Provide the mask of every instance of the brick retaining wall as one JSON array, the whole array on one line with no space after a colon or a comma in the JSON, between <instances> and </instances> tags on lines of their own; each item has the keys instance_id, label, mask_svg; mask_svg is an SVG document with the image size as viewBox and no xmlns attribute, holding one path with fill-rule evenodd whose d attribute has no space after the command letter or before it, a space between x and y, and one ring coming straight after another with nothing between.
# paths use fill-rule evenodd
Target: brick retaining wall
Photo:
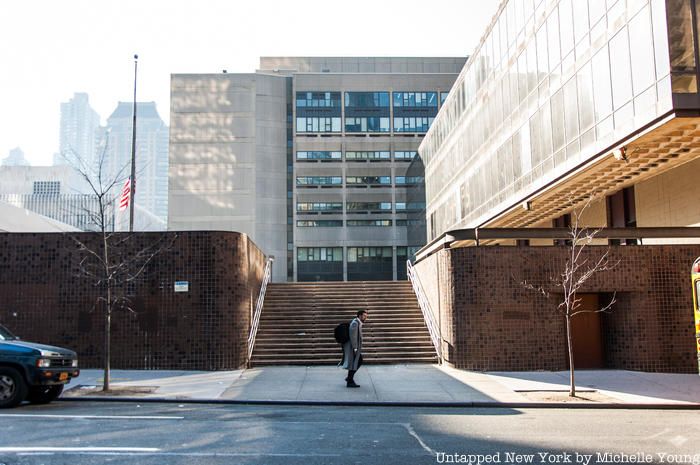
<instances>
[{"instance_id":1,"label":"brick retaining wall","mask_svg":"<svg viewBox=\"0 0 700 465\"><path fill-rule=\"evenodd\" d=\"M136 233L133 243L133 251L153 243L158 237L175 238L172 246L157 256L134 286L134 313L122 310L114 312L112 320L112 367L127 369L225 370L239 368L245 363L250 319L260 287L264 266L264 255L246 235L233 232L179 232L175 233ZM95 306L97 292L84 278L76 277L77 257L75 244L68 233L0 233L0 322L24 339L72 348L78 352L82 368L101 367L104 331L102 313ZM189 292L175 293L173 286L175 280L189 281ZM99 237L90 233L79 233L80 240L95 240Z\"/></svg>"},{"instance_id":2,"label":"brick retaining wall","mask_svg":"<svg viewBox=\"0 0 700 465\"><path fill-rule=\"evenodd\" d=\"M552 294L549 299L523 287L520 283L524 279L539 285L545 285L551 276L557 276L563 268L568 252L566 247L467 247L438 251L436 260L426 260L415 265L419 274L439 273L440 316L444 340L443 347L446 361L460 368L483 371L498 370L562 370L567 368L564 319L555 313L559 296ZM581 291L588 293L599 293L605 298L617 291L617 302L612 312L602 315L602 333L606 368L662 372L697 373L693 322L690 268L700 249L698 245L665 245L661 246L612 246L610 254L611 260L620 262L614 269L594 276ZM590 247L585 251L591 259L603 252L604 247Z\"/></svg>"}]
</instances>

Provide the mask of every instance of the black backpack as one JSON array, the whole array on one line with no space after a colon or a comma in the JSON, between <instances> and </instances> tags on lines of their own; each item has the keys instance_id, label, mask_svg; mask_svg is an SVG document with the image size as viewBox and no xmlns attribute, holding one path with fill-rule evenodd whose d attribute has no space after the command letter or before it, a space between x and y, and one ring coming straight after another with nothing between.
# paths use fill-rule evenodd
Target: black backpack
<instances>
[{"instance_id":1,"label":"black backpack","mask_svg":"<svg viewBox=\"0 0 700 465\"><path fill-rule=\"evenodd\" d=\"M337 342L342 345L349 341L350 337L349 336L349 323L341 323L336 326L334 330L334 337Z\"/></svg>"}]
</instances>

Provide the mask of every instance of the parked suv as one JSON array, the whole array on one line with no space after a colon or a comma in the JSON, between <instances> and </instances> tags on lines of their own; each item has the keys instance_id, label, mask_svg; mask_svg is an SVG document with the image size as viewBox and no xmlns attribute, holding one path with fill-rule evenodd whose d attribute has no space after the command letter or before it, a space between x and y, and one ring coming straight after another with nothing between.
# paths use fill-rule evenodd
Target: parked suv
<instances>
[{"instance_id":1,"label":"parked suv","mask_svg":"<svg viewBox=\"0 0 700 465\"><path fill-rule=\"evenodd\" d=\"M24 400L34 403L48 403L57 398L61 393L65 384L72 378L79 376L77 353L67 349L23 341L21 340L0 324L0 408L17 406Z\"/></svg>"}]
</instances>

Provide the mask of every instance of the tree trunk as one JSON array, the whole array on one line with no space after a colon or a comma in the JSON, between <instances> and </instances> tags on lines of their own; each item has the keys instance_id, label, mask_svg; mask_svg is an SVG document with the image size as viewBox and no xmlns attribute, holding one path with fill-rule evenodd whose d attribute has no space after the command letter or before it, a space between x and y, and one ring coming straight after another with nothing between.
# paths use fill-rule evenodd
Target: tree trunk
<instances>
[{"instance_id":1,"label":"tree trunk","mask_svg":"<svg viewBox=\"0 0 700 465\"><path fill-rule=\"evenodd\" d=\"M569 397L575 397L576 394L575 389L574 363L573 348L573 342L571 326L571 316L567 315L566 318L567 345L569 362L570 380Z\"/></svg>"},{"instance_id":2,"label":"tree trunk","mask_svg":"<svg viewBox=\"0 0 700 465\"><path fill-rule=\"evenodd\" d=\"M108 285L107 294L105 322L105 339L104 366L103 387L103 391L109 391L110 387L110 367L111 349L110 345L111 339L111 313L112 309L111 290Z\"/></svg>"}]
</instances>

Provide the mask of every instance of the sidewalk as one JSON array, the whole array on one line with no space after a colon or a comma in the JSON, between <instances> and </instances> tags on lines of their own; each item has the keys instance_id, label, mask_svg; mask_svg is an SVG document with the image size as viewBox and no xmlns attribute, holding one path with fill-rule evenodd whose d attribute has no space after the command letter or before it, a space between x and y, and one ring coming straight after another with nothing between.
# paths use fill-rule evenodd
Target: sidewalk
<instances>
[{"instance_id":1,"label":"sidewalk","mask_svg":"<svg viewBox=\"0 0 700 465\"><path fill-rule=\"evenodd\" d=\"M569 372L472 372L434 365L373 365L362 367L355 379L362 387L358 389L347 389L343 380L346 372L336 367L327 366L297 367L268 367L222 372L113 370L111 381L115 395L95 395L93 386L101 386L102 370L82 370L80 377L71 381L64 392L63 399L133 400L156 399L173 401L264 402L386 405L390 404L488 406L498 405L519 406L564 405L569 406L660 406L700 406L700 376L692 374L665 374L612 370L576 371L577 394L582 398L570 403L568 395Z\"/></svg>"}]
</instances>

